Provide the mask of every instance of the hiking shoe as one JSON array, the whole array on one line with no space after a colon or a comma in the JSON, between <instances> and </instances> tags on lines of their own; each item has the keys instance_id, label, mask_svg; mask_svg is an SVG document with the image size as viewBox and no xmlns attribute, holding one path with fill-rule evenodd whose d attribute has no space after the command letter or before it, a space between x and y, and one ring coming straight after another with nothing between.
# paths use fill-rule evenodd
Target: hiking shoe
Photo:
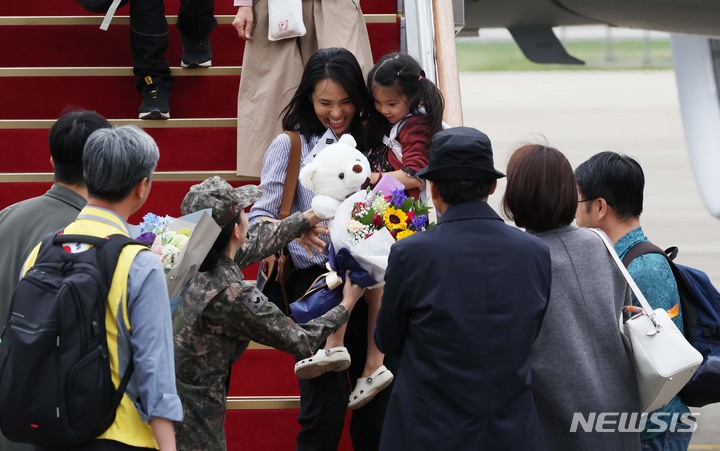
<instances>
[{"instance_id":1,"label":"hiking shoe","mask_svg":"<svg viewBox=\"0 0 720 451\"><path fill-rule=\"evenodd\" d=\"M142 93L143 101L139 109L139 119L152 120L161 120L170 118L169 109L169 92L161 83L157 83L158 79L154 79L147 75L144 79L145 84L142 88Z\"/></svg>"},{"instance_id":2,"label":"hiking shoe","mask_svg":"<svg viewBox=\"0 0 720 451\"><path fill-rule=\"evenodd\" d=\"M209 35L200 40L188 37L181 33L182 44L183 48L181 63L182 68L190 69L197 68L206 68L212 66L212 55Z\"/></svg>"}]
</instances>

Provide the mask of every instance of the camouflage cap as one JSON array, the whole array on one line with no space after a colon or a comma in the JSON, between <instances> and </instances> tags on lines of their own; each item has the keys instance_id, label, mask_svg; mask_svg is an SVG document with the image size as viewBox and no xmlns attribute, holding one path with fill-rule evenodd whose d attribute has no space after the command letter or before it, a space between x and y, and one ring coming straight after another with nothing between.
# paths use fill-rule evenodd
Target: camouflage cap
<instances>
[{"instance_id":1,"label":"camouflage cap","mask_svg":"<svg viewBox=\"0 0 720 451\"><path fill-rule=\"evenodd\" d=\"M261 197L262 193L256 185L244 185L235 189L224 179L218 176L213 176L198 184L192 186L181 204L181 212L185 215L204 209L211 208L213 218L217 224L223 227L239 214L242 210L256 201Z\"/></svg>"}]
</instances>

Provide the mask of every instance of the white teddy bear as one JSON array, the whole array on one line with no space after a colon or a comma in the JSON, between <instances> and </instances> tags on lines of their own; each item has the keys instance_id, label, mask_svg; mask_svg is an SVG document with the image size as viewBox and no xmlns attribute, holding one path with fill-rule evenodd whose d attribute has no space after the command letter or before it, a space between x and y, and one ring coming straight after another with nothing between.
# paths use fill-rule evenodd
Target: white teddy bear
<instances>
[{"instance_id":1,"label":"white teddy bear","mask_svg":"<svg viewBox=\"0 0 720 451\"><path fill-rule=\"evenodd\" d=\"M299 174L299 179L302 185L317 194L312 200L311 206L317 216L323 219L333 218L337 209L345 198L361 189L370 176L371 170L368 160L361 152L356 149L357 144L354 138L348 134L344 134L336 143L329 145L317 154L313 160L302 168Z\"/></svg>"}]
</instances>

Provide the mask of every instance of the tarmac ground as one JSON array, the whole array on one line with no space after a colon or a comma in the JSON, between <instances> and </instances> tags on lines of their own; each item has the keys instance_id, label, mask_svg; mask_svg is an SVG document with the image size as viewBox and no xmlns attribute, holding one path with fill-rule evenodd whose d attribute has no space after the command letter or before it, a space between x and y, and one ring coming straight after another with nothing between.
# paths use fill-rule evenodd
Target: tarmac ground
<instances>
[{"instance_id":1,"label":"tarmac ground","mask_svg":"<svg viewBox=\"0 0 720 451\"><path fill-rule=\"evenodd\" d=\"M598 152L609 150L627 154L637 159L644 169L646 180L644 210L641 220L643 228L650 239L661 247L678 246L680 251L677 262L703 269L720 288L720 219L713 217L705 208L696 187L685 144L673 71L624 71L602 72L569 71L564 72L482 73L460 73L460 80L463 105L464 125L478 128L489 136L493 144L496 168L504 172L509 155L516 147L529 142L538 142L557 148L565 154L574 167ZM690 410L697 414L698 429L693 435L690 450L720 450L720 403ZM504 188L504 181L500 180L497 192L489 199L497 212Z\"/></svg>"}]
</instances>

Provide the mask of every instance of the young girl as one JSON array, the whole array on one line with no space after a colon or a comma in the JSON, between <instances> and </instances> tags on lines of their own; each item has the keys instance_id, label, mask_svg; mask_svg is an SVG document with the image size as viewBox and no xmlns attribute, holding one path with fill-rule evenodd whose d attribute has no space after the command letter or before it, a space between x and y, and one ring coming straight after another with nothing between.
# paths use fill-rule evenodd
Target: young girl
<instances>
[{"instance_id":1,"label":"young girl","mask_svg":"<svg viewBox=\"0 0 720 451\"><path fill-rule=\"evenodd\" d=\"M424 187L424 181L416 177L416 172L428 165L428 154L431 137L443 128L442 118L444 107L443 97L438 88L428 79L419 64L409 55L394 53L383 56L376 64L368 75L368 88L373 98L376 112L370 116L368 127L368 142L382 142L382 144L371 149L368 158L374 171L370 181L375 184L386 174L390 174L404 184L409 195L417 198Z\"/></svg>"},{"instance_id":2,"label":"young girl","mask_svg":"<svg viewBox=\"0 0 720 451\"><path fill-rule=\"evenodd\" d=\"M424 181L416 176L417 171L427 166L430 141L432 136L443 128L442 118L444 106L443 98L438 88L428 79L419 64L411 56L395 53L383 56L368 74L368 88L373 98L376 110L370 117L368 123L368 142L382 142L369 152L368 158L372 167L371 184L377 184L384 175L391 175L401 182L410 196L418 198L424 188ZM393 375L383 364L384 356L377 348L374 342L374 330L383 290L376 288L365 291L365 299L368 305L368 328L367 355L363 372L350 396L348 408L354 410L364 406L393 381ZM313 377L322 371L322 360L318 366L310 358L297 363L296 374L300 377ZM343 329L328 338L325 349L329 350L343 345Z\"/></svg>"}]
</instances>

